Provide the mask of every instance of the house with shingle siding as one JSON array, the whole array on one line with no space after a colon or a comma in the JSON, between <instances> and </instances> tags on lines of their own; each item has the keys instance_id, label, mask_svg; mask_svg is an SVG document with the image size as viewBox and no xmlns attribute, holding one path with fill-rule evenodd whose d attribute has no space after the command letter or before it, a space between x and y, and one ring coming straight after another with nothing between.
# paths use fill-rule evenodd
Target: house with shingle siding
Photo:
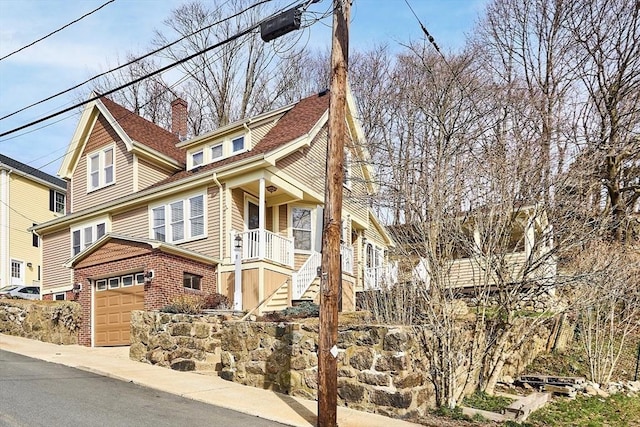
<instances>
[{"instance_id":1,"label":"house with shingle siding","mask_svg":"<svg viewBox=\"0 0 640 427\"><path fill-rule=\"evenodd\" d=\"M230 124L203 135L186 138L186 102L174 100L172 131L165 130L104 97L86 105L58 174L68 183L69 201L66 215L33 228L42 237L44 264L42 286L45 299L62 292L82 303L84 318L80 342L85 345L121 345L129 343L129 314L133 309L158 310L179 294L226 294L240 310L261 313L283 309L297 300L317 299L326 167L329 93L325 92L307 97L294 104ZM377 191L361 129L355 117L353 98L349 97L347 118L349 138L345 145L346 155L342 228L342 310L355 310L356 293L374 286L392 241L365 201ZM237 269L242 293L235 290Z\"/></svg>"}]
</instances>

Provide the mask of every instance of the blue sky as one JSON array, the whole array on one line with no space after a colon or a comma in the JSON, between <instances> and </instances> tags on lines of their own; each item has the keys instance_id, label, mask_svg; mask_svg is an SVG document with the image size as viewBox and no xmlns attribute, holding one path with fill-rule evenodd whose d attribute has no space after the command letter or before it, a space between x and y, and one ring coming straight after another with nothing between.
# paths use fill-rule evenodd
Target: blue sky
<instances>
[{"instance_id":1,"label":"blue sky","mask_svg":"<svg viewBox=\"0 0 640 427\"><path fill-rule=\"evenodd\" d=\"M164 21L173 9L188 1L184 0L116 0L90 16L31 47L0 61L0 117L68 88L114 66L129 52L140 54L147 51L155 29L162 29ZM108 0L0 0L0 58L5 55L61 27L100 6ZM353 4L350 43L352 49L365 49L379 43L387 43L392 47L421 38L421 30L404 0L355 0ZM51 120L0 139L0 153L55 175L77 124L79 113L68 113ZM488 0L410 0L409 2L443 51L455 51L463 45L465 36L471 31ZM0 121L0 133L10 130L73 104L75 99L70 93L14 116ZM331 17L322 22L317 23L300 39L302 44L309 38L311 46L329 49ZM323 12L330 6L331 0L323 0L310 9ZM275 0L276 4L284 6L290 2Z\"/></svg>"}]
</instances>

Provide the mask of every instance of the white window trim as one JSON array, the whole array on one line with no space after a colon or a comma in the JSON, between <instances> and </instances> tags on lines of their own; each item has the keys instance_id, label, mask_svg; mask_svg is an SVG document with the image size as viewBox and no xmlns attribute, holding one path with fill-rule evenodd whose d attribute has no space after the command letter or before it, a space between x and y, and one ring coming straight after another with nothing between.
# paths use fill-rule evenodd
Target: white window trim
<instances>
[{"instance_id":1,"label":"white window trim","mask_svg":"<svg viewBox=\"0 0 640 427\"><path fill-rule=\"evenodd\" d=\"M53 191L53 195L54 201L53 200L54 207L54 211L55 213L64 214L66 209L66 194L57 190L51 190ZM58 195L61 195L63 199L62 202L61 210L59 212L58 209Z\"/></svg>"},{"instance_id":2,"label":"white window trim","mask_svg":"<svg viewBox=\"0 0 640 427\"><path fill-rule=\"evenodd\" d=\"M353 176L352 171L352 155L349 150L345 150L344 159L343 158L344 163L344 167L343 172L344 170L343 184L344 188L351 189L352 187L352 180Z\"/></svg>"},{"instance_id":3,"label":"white window trim","mask_svg":"<svg viewBox=\"0 0 640 427\"><path fill-rule=\"evenodd\" d=\"M288 223L289 237L294 240L293 227L293 213L294 209L306 209L310 211L310 242L311 248L308 250L295 248L295 240L294 243L294 253L303 254L311 254L314 249L315 235L317 211L315 206L305 205L290 205L288 212L288 216L287 221Z\"/></svg>"},{"instance_id":4,"label":"white window trim","mask_svg":"<svg viewBox=\"0 0 640 427\"><path fill-rule=\"evenodd\" d=\"M200 150L192 152L189 156L190 168L196 168L204 165L205 163L205 153L203 149L200 149ZM197 164L196 164L194 160L195 156L199 154L202 156L201 162Z\"/></svg>"},{"instance_id":5,"label":"white window trim","mask_svg":"<svg viewBox=\"0 0 640 427\"><path fill-rule=\"evenodd\" d=\"M187 152L187 166L188 170L215 162L249 151L250 143L250 132L244 133L235 133L221 139L215 140L214 142L195 148L192 150ZM244 138L244 148L241 150L233 151L233 141L241 137ZM203 162L196 166L193 162L193 156L201 151L203 155ZM214 158L212 155L212 148L217 146L222 145L222 155Z\"/></svg>"},{"instance_id":6,"label":"white window trim","mask_svg":"<svg viewBox=\"0 0 640 427\"><path fill-rule=\"evenodd\" d=\"M87 193L99 190L106 187L111 186L116 184L116 150L115 143L102 148L86 155L87 181ZM111 150L113 154L112 158L113 162L112 166L113 170L112 175L112 182L106 183L105 180L105 153ZM91 159L97 155L98 157L98 184L96 187L92 187L91 166Z\"/></svg>"},{"instance_id":7,"label":"white window trim","mask_svg":"<svg viewBox=\"0 0 640 427\"><path fill-rule=\"evenodd\" d=\"M110 225L106 218L89 223L85 223L74 227L70 229L70 253L72 257L75 256L74 251L74 245L73 236L76 231L80 231L80 249L78 253L83 251L97 240L98 231L97 229L99 224L104 224L105 228L104 236L110 232ZM92 240L89 244L85 245L85 229L91 228L92 236Z\"/></svg>"},{"instance_id":8,"label":"white window trim","mask_svg":"<svg viewBox=\"0 0 640 427\"><path fill-rule=\"evenodd\" d=\"M221 141L220 142L213 144L209 145L207 148L210 157L210 161L213 162L223 159L225 156L224 147L224 143L225 142ZM213 148L218 147L219 145L222 149L222 153L220 156L214 157L213 158L212 152Z\"/></svg>"},{"instance_id":9,"label":"white window trim","mask_svg":"<svg viewBox=\"0 0 640 427\"><path fill-rule=\"evenodd\" d=\"M166 200L161 203L153 205L149 205L148 211L149 225L149 238L155 240L154 230L153 209L164 207L165 218L164 216L165 242L175 244L199 240L207 238L208 231L207 199L206 192L200 193L193 193L180 198ZM191 236L191 206L190 199L202 196L203 206L203 235ZM182 202L183 206L183 219L184 229L183 227L184 238L179 240L173 240L171 229L172 220L171 213L171 205L178 202Z\"/></svg>"},{"instance_id":10,"label":"white window trim","mask_svg":"<svg viewBox=\"0 0 640 427\"><path fill-rule=\"evenodd\" d=\"M62 301L66 300L66 293L64 292L60 292L62 293L57 293L53 294L53 300L56 301ZM59 296L62 295L62 299L58 299L57 297Z\"/></svg>"}]
</instances>

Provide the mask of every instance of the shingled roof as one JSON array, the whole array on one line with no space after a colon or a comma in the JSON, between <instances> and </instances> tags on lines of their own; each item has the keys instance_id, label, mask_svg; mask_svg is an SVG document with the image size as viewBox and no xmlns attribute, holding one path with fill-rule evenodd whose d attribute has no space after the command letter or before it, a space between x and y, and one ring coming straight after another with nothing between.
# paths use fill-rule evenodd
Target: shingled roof
<instances>
[{"instance_id":1,"label":"shingled roof","mask_svg":"<svg viewBox=\"0 0 640 427\"><path fill-rule=\"evenodd\" d=\"M320 119L329 106L329 99L328 90L308 97L301 100L285 113L271 130L250 150L228 158L190 170L179 172L152 186L158 186L177 181L195 174L213 170L236 162L270 152L308 133Z\"/></svg>"},{"instance_id":2,"label":"shingled roof","mask_svg":"<svg viewBox=\"0 0 640 427\"><path fill-rule=\"evenodd\" d=\"M182 164L185 162L185 152L181 149L177 148L176 144L180 142L178 136L125 108L106 97L101 97L100 100L109 111L116 121L130 138L166 155Z\"/></svg>"},{"instance_id":3,"label":"shingled roof","mask_svg":"<svg viewBox=\"0 0 640 427\"><path fill-rule=\"evenodd\" d=\"M61 188L66 189L67 185L66 181L46 173L42 171L20 162L4 155L0 154L0 168L4 165L10 169L16 170L29 175L46 182L54 186Z\"/></svg>"}]
</instances>

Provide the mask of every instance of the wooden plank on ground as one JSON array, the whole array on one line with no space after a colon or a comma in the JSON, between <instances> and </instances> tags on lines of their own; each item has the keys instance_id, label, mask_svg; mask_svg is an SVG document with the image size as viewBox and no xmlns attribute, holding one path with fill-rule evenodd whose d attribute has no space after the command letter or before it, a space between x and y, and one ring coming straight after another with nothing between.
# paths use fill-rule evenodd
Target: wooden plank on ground
<instances>
[{"instance_id":1,"label":"wooden plank on ground","mask_svg":"<svg viewBox=\"0 0 640 427\"><path fill-rule=\"evenodd\" d=\"M544 393L534 392L510 404L505 410L505 417L518 420L519 421L523 421L534 411L542 407L551 400L551 393Z\"/></svg>"}]
</instances>

